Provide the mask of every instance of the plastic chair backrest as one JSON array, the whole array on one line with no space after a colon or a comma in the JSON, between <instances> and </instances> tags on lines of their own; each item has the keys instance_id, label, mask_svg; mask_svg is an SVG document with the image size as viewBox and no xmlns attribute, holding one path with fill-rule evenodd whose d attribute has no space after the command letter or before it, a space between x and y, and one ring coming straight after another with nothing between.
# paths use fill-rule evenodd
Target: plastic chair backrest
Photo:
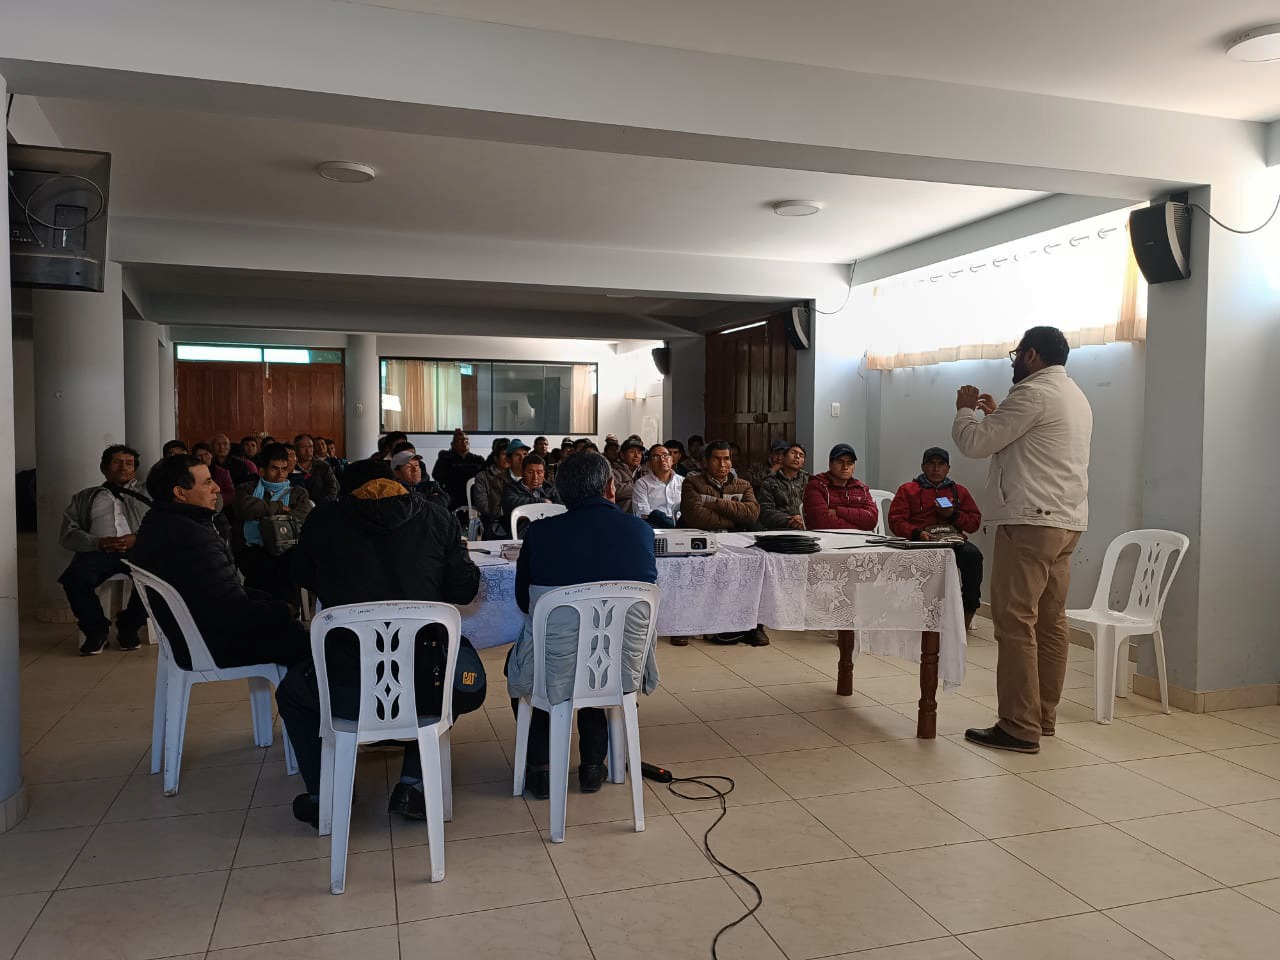
<instances>
[{"instance_id":1,"label":"plastic chair backrest","mask_svg":"<svg viewBox=\"0 0 1280 960\"><path fill-rule=\"evenodd\" d=\"M150 572L127 561L123 561L130 571L152 625L165 652L174 664L172 645L152 607L151 596L152 590L163 599L174 620L188 651L191 663L191 670L195 672L206 672L219 670L184 600L174 587Z\"/></svg>"},{"instance_id":2,"label":"plastic chair backrest","mask_svg":"<svg viewBox=\"0 0 1280 960\"><path fill-rule=\"evenodd\" d=\"M1158 622L1170 588L1189 546L1189 538L1181 533L1158 529L1144 529L1124 533L1113 539L1107 549L1092 607L1096 610L1107 610L1119 557L1125 548L1137 544L1139 554L1127 603L1120 613L1138 620ZM1172 571L1167 570L1172 561Z\"/></svg>"},{"instance_id":3,"label":"plastic chair backrest","mask_svg":"<svg viewBox=\"0 0 1280 960\"><path fill-rule=\"evenodd\" d=\"M888 517L889 509L896 494L895 492L877 489L872 489L870 493L877 506L878 514L876 533L883 535L889 535Z\"/></svg>"},{"instance_id":4,"label":"plastic chair backrest","mask_svg":"<svg viewBox=\"0 0 1280 960\"><path fill-rule=\"evenodd\" d=\"M473 490L476 484L476 478L472 477L466 482L465 489L465 501L468 514L470 519L475 519L479 517L479 510L474 506L473 495Z\"/></svg>"},{"instance_id":5,"label":"plastic chair backrest","mask_svg":"<svg viewBox=\"0 0 1280 960\"><path fill-rule=\"evenodd\" d=\"M565 513L567 508L563 504L547 503L535 503L517 507L512 511L511 520L511 533L514 538L522 541L523 535L520 526L520 520L531 522L546 517Z\"/></svg>"},{"instance_id":6,"label":"plastic chair backrest","mask_svg":"<svg viewBox=\"0 0 1280 960\"><path fill-rule=\"evenodd\" d=\"M574 701L588 706L621 702L625 626L628 613L635 604L644 603L650 607L649 625L640 662L643 668L655 639L660 589L656 584L632 581L610 581L575 585L549 591L539 598L532 613L534 653L534 692L546 700L546 627L552 611L568 606L577 611L579 619L577 657L573 696Z\"/></svg>"},{"instance_id":7,"label":"plastic chair backrest","mask_svg":"<svg viewBox=\"0 0 1280 960\"><path fill-rule=\"evenodd\" d=\"M411 601L386 601L334 606L317 613L311 624L311 644L320 695L322 735L333 735L333 725L324 639L335 629L348 629L358 637L360 705L356 737L361 743L383 739L417 739L419 723L414 673L416 636L426 624L443 624L448 634L446 667L442 682L441 724L451 725L453 681L461 635L460 613L454 606L442 603Z\"/></svg>"}]
</instances>

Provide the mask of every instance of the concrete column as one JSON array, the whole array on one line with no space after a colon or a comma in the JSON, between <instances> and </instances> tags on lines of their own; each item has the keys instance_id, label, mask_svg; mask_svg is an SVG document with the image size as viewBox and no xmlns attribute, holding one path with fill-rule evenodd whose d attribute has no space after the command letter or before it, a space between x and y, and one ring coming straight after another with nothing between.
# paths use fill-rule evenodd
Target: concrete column
<instances>
[{"instance_id":1,"label":"concrete column","mask_svg":"<svg viewBox=\"0 0 1280 960\"><path fill-rule=\"evenodd\" d=\"M370 456L376 448L381 425L381 395L379 357L376 334L349 334L345 359L346 457L353 460Z\"/></svg>"},{"instance_id":2,"label":"concrete column","mask_svg":"<svg viewBox=\"0 0 1280 960\"><path fill-rule=\"evenodd\" d=\"M158 399L159 430L162 444L168 440L177 438L174 349L165 327L161 327L157 350L157 361L159 398ZM194 444L195 439L180 438Z\"/></svg>"},{"instance_id":3,"label":"concrete column","mask_svg":"<svg viewBox=\"0 0 1280 960\"><path fill-rule=\"evenodd\" d=\"M73 493L102 481L99 465L101 452L110 444L125 442L125 393L121 377L125 362L121 266L110 261L106 267L104 292L64 291L36 291L33 297L36 398L36 431L38 482L39 592L38 618L53 622L70 622L70 612L57 579L67 565L69 555L57 544L61 517Z\"/></svg>"},{"instance_id":4,"label":"concrete column","mask_svg":"<svg viewBox=\"0 0 1280 960\"><path fill-rule=\"evenodd\" d=\"M16 825L26 814L26 796L21 774L19 615L16 518L12 508L15 498L14 470L4 468L0 473L0 503L7 507L0 510L0 834ZM0 209L0 249L0 349L0 411L6 411L0 415L0 463L13 465L15 454L12 330L8 236L8 203L1 203ZM7 88L4 78L0 75L0 102L7 102ZM0 153L0 174L7 183L6 157Z\"/></svg>"},{"instance_id":5,"label":"concrete column","mask_svg":"<svg viewBox=\"0 0 1280 960\"><path fill-rule=\"evenodd\" d=\"M161 445L167 437L160 438L160 409L158 405L160 378L157 326L144 320L125 317L124 322L124 366L125 432L126 442L140 452L139 474L159 458Z\"/></svg>"}]
</instances>

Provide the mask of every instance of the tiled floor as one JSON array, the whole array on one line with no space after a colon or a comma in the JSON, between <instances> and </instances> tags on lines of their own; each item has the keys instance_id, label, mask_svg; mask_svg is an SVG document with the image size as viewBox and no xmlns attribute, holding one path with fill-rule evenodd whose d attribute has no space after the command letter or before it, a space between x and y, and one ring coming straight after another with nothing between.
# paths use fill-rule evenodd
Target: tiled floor
<instances>
[{"instance_id":1,"label":"tiled floor","mask_svg":"<svg viewBox=\"0 0 1280 960\"><path fill-rule=\"evenodd\" d=\"M1069 689L1058 731L1038 756L986 753L963 744L962 726L990 718L991 624L980 620L971 642L969 694L941 698L939 741L914 740L912 665L866 657L859 662L857 697L834 696L835 641L817 634L776 635L771 648L660 647L664 689L641 704L645 756L682 774L725 774L737 780L729 814L712 839L721 858L749 873L766 896L763 908L721 941L725 958L863 957L867 960L1066 958L1246 958L1275 956L1280 939L1280 705L1209 716L1162 715L1149 700L1118 701L1114 725L1093 725L1088 684ZM288 803L300 785L284 775L281 748L253 748L244 688L229 684L196 688L178 797L166 799L148 769L154 650L77 658L70 629L22 621L24 744L32 813L16 831L0 837L0 958L101 960L397 957L706 958L713 931L739 914L747 889L722 875L699 848L716 808L646 786L647 831L632 832L628 788L608 785L594 797L571 792L567 843L552 846L545 837L547 804L509 797L513 723L501 697L459 723L455 754L455 820L447 826L447 879L428 885L425 826L387 819L384 800L398 763L389 751L361 754L346 895L328 894L328 843L292 819ZM1089 677L1091 654L1072 649L1072 672ZM500 651L484 655L500 690Z\"/></svg>"}]
</instances>

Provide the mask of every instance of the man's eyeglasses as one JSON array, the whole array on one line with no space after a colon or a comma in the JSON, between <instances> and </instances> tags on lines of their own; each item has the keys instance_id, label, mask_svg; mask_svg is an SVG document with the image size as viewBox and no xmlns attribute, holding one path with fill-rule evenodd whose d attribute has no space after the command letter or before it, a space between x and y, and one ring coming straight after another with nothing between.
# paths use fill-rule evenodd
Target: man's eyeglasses
<instances>
[{"instance_id":1,"label":"man's eyeglasses","mask_svg":"<svg viewBox=\"0 0 1280 960\"><path fill-rule=\"evenodd\" d=\"M1010 362L1016 361L1023 351L1022 349L1014 349L1010 351L1008 355Z\"/></svg>"},{"instance_id":2,"label":"man's eyeglasses","mask_svg":"<svg viewBox=\"0 0 1280 960\"><path fill-rule=\"evenodd\" d=\"M664 453L655 453L650 455L650 459L672 459L672 454L668 452Z\"/></svg>"}]
</instances>

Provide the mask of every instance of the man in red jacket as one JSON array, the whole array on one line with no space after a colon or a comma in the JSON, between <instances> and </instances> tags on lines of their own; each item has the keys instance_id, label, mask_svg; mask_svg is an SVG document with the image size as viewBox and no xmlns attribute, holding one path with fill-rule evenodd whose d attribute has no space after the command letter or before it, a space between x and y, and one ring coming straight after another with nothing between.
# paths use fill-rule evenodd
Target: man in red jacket
<instances>
[{"instance_id":1,"label":"man in red jacket","mask_svg":"<svg viewBox=\"0 0 1280 960\"><path fill-rule=\"evenodd\" d=\"M915 540L928 540L947 536L951 531L934 529L940 527L950 527L964 538L954 546L960 576L963 608L967 630L979 606L983 571L983 554L966 536L977 531L981 523L981 512L968 490L949 478L949 451L940 447L931 447L925 451L922 460L922 473L914 480L899 487L889 510L888 524L891 534Z\"/></svg>"},{"instance_id":2,"label":"man in red jacket","mask_svg":"<svg viewBox=\"0 0 1280 960\"><path fill-rule=\"evenodd\" d=\"M878 509L867 485L853 476L857 458L853 447L841 442L832 448L829 458L829 470L810 479L804 491L803 512L805 528L811 530L838 529L875 530L878 520Z\"/></svg>"}]
</instances>

